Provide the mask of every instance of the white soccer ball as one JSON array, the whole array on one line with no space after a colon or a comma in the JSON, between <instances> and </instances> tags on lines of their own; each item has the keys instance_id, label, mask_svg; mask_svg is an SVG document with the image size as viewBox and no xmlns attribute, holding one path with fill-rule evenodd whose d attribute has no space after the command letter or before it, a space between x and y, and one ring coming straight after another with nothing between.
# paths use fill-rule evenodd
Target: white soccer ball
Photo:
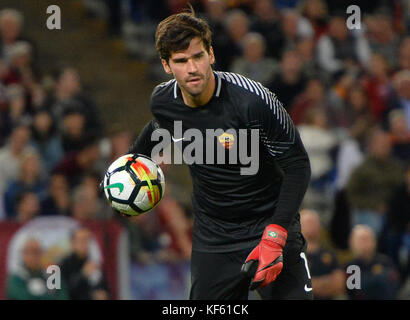
<instances>
[{"instance_id":1,"label":"white soccer ball","mask_svg":"<svg viewBox=\"0 0 410 320\"><path fill-rule=\"evenodd\" d=\"M104 193L113 208L126 215L135 216L151 211L160 201L164 195L165 187L165 179L161 168L150 158L144 155L136 154L127 154L114 161L109 167L104 178Z\"/></svg>"}]
</instances>

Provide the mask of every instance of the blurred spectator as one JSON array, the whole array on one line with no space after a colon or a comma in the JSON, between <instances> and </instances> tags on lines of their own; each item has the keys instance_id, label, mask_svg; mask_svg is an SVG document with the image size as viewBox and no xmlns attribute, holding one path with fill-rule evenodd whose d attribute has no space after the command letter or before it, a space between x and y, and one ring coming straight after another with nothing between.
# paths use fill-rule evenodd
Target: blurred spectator
<instances>
[{"instance_id":1,"label":"blurred spectator","mask_svg":"<svg viewBox=\"0 0 410 320\"><path fill-rule=\"evenodd\" d=\"M351 251L353 255L353 260L349 261L346 266L355 265L360 268L360 281L361 289L348 289L347 292L350 299L355 300L368 300L395 299L397 295L399 287L399 276L390 259L386 256L380 254L376 252L377 244L376 237L373 231L370 227L362 225L356 225L352 231L349 241Z\"/></svg>"},{"instance_id":2,"label":"blurred spectator","mask_svg":"<svg viewBox=\"0 0 410 320\"><path fill-rule=\"evenodd\" d=\"M250 32L244 36L242 41L243 55L233 61L231 69L232 72L238 73L256 81L266 86L272 77L276 68L274 60L265 56L265 48L266 46L264 38L258 33Z\"/></svg>"},{"instance_id":3,"label":"blurred spectator","mask_svg":"<svg viewBox=\"0 0 410 320\"><path fill-rule=\"evenodd\" d=\"M97 163L94 168L98 172L104 174L109 165L121 156L127 153L131 144L132 144L134 138L130 131L126 129L117 123L114 123L110 129L108 129L108 137L102 139L99 144L100 153L100 157Z\"/></svg>"},{"instance_id":4,"label":"blurred spectator","mask_svg":"<svg viewBox=\"0 0 410 320\"><path fill-rule=\"evenodd\" d=\"M7 87L6 91L8 102L8 111L11 123L14 125L20 122L24 122L25 123L29 122L29 117L27 107L26 93L24 89L21 85L17 84L12 84Z\"/></svg>"},{"instance_id":5,"label":"blurred spectator","mask_svg":"<svg viewBox=\"0 0 410 320\"><path fill-rule=\"evenodd\" d=\"M87 195L89 193L90 198L90 202L95 203L95 208L96 206L95 212L94 219L108 219L112 217L113 211L106 200L105 196L99 193L99 185L101 181L101 175L95 171L89 171L84 174L81 183L79 187L86 191Z\"/></svg>"},{"instance_id":6,"label":"blurred spectator","mask_svg":"<svg viewBox=\"0 0 410 320\"><path fill-rule=\"evenodd\" d=\"M328 184L332 182L334 174L331 172L334 168L334 162L332 158L332 153L338 142L336 137L328 126L328 120L325 111L318 106L307 111L306 115L306 119L304 123L298 126L298 128L300 135L310 159L312 175L311 176L311 184L314 189L323 190Z\"/></svg>"},{"instance_id":7,"label":"blurred spectator","mask_svg":"<svg viewBox=\"0 0 410 320\"><path fill-rule=\"evenodd\" d=\"M10 67L16 74L20 83L27 89L31 89L36 83L38 74L33 64L33 55L31 45L26 41L17 41L13 46L10 51Z\"/></svg>"},{"instance_id":8,"label":"blurred spectator","mask_svg":"<svg viewBox=\"0 0 410 320\"><path fill-rule=\"evenodd\" d=\"M63 215L68 216L71 212L71 207L70 190L65 176L61 174L55 173L50 178L48 184L48 192L46 197L41 203L41 215L47 216L54 215Z\"/></svg>"},{"instance_id":9,"label":"blurred spectator","mask_svg":"<svg viewBox=\"0 0 410 320\"><path fill-rule=\"evenodd\" d=\"M299 57L295 50L284 51L281 61L280 65L280 69L269 84L267 86L278 98L281 102L286 110L290 110L289 109L295 97L297 97L305 88L307 80L302 72L302 62Z\"/></svg>"},{"instance_id":10,"label":"blurred spectator","mask_svg":"<svg viewBox=\"0 0 410 320\"><path fill-rule=\"evenodd\" d=\"M94 219L97 217L98 207L98 199L95 194L91 188L86 186L80 185L74 189L73 193L72 206L72 217L80 221L85 221Z\"/></svg>"},{"instance_id":11,"label":"blurred spectator","mask_svg":"<svg viewBox=\"0 0 410 320\"><path fill-rule=\"evenodd\" d=\"M337 176L335 184L336 184L336 189L339 190L345 189L347 184L350 179L351 174L354 169L363 162L364 153L358 141L352 137L347 137L341 141L338 149L336 161L336 168Z\"/></svg>"},{"instance_id":12,"label":"blurred spectator","mask_svg":"<svg viewBox=\"0 0 410 320\"><path fill-rule=\"evenodd\" d=\"M85 118L82 112L76 108L72 108L65 111L62 122L61 133L62 146L65 153L77 151L82 147L83 141L88 138L86 134L85 123Z\"/></svg>"},{"instance_id":13,"label":"blurred spectator","mask_svg":"<svg viewBox=\"0 0 410 320\"><path fill-rule=\"evenodd\" d=\"M132 144L133 140L131 133L123 128L117 127L118 128L113 130L110 136L110 147L111 145L110 152L109 161L111 163L118 158L123 155L126 154L129 149L129 146Z\"/></svg>"},{"instance_id":14,"label":"blurred spectator","mask_svg":"<svg viewBox=\"0 0 410 320\"><path fill-rule=\"evenodd\" d=\"M22 265L19 270L9 275L7 279L6 298L13 300L67 300L68 298L67 292L63 281L60 282L62 288L51 289L47 288L47 280L50 275L46 273L46 269L42 261L44 253L39 241L34 238L30 238L24 242L22 250Z\"/></svg>"},{"instance_id":15,"label":"blurred spectator","mask_svg":"<svg viewBox=\"0 0 410 320\"><path fill-rule=\"evenodd\" d=\"M210 26L212 33L212 44L215 54L218 58L215 63L215 69L222 71L227 71L229 66L230 60L229 62L230 57L225 57L224 53L227 48L226 44L229 40L229 36L225 30L224 22L226 15L226 10L227 8L225 0L213 0L205 2L205 11L204 15Z\"/></svg>"},{"instance_id":16,"label":"blurred spectator","mask_svg":"<svg viewBox=\"0 0 410 320\"><path fill-rule=\"evenodd\" d=\"M315 43L313 37L304 37L299 40L296 44L295 48L302 62L302 73L306 75L307 77L311 79L319 76L319 67L315 58Z\"/></svg>"},{"instance_id":17,"label":"blurred spectator","mask_svg":"<svg viewBox=\"0 0 410 320\"><path fill-rule=\"evenodd\" d=\"M100 179L100 175L90 172L84 173L80 184L75 188L73 192L72 207L72 215L75 219L83 221L97 219L107 219L111 218L112 214L111 208L107 207L107 203L105 198L100 200L98 190Z\"/></svg>"},{"instance_id":18,"label":"blurred spectator","mask_svg":"<svg viewBox=\"0 0 410 320\"><path fill-rule=\"evenodd\" d=\"M4 80L8 69L1 58L0 61L0 147L4 144L6 138L10 132L12 124L11 121L8 110L8 106L7 87Z\"/></svg>"},{"instance_id":19,"label":"blurred spectator","mask_svg":"<svg viewBox=\"0 0 410 320\"><path fill-rule=\"evenodd\" d=\"M392 145L392 152L393 156L400 160L404 162L410 160L410 130L407 126L405 114L403 110L398 109L390 112L389 115L389 126L390 130L389 132Z\"/></svg>"},{"instance_id":20,"label":"blurred spectator","mask_svg":"<svg viewBox=\"0 0 410 320\"><path fill-rule=\"evenodd\" d=\"M388 100L392 92L392 88L391 84L389 80L389 67L385 58L379 53L374 53L376 54L372 54L368 70L366 75L362 78L362 84L366 92L369 99L369 106L372 113L375 118L380 121L385 114L388 106Z\"/></svg>"},{"instance_id":21,"label":"blurred spectator","mask_svg":"<svg viewBox=\"0 0 410 320\"><path fill-rule=\"evenodd\" d=\"M4 60L8 65L10 62L10 51L17 40L19 40L24 19L21 13L14 9L7 8L0 11L0 58Z\"/></svg>"},{"instance_id":22,"label":"blurred spectator","mask_svg":"<svg viewBox=\"0 0 410 320\"><path fill-rule=\"evenodd\" d=\"M351 210L347 196L346 187L350 179L352 173L363 161L367 134L376 123L375 119L371 115L367 105L367 97L363 89L359 86L352 86L348 92L344 115L340 121L340 125L348 130L346 137L341 142L338 149L336 161L336 175L335 186L336 188L334 196L333 214L331 219L330 230L331 237L336 246L343 250L348 248L346 233L347 235L351 228Z\"/></svg>"},{"instance_id":23,"label":"blurred spectator","mask_svg":"<svg viewBox=\"0 0 410 320\"><path fill-rule=\"evenodd\" d=\"M2 199L6 188L8 183L12 180L16 179L19 174L19 167L21 158L24 154L33 149L28 146L28 142L30 138L30 132L28 127L20 125L14 128L11 134L7 145L0 149L0 197ZM0 208L0 212L3 210Z\"/></svg>"},{"instance_id":24,"label":"blurred spectator","mask_svg":"<svg viewBox=\"0 0 410 320\"><path fill-rule=\"evenodd\" d=\"M89 230L83 227L80 227L74 231L71 237L71 253L61 261L61 266L62 276L66 283L70 300L108 300L110 296L105 276L101 266L90 258L90 250L91 234Z\"/></svg>"},{"instance_id":25,"label":"blurred spectator","mask_svg":"<svg viewBox=\"0 0 410 320\"><path fill-rule=\"evenodd\" d=\"M394 32L393 25L393 21L391 16L389 12L385 12L382 8L379 12L373 15L367 19L368 35L368 42L371 49L373 53L379 53L385 58L389 68L393 68L397 67L398 50L400 42L400 37Z\"/></svg>"},{"instance_id":26,"label":"blurred spectator","mask_svg":"<svg viewBox=\"0 0 410 320\"><path fill-rule=\"evenodd\" d=\"M323 0L307 0L302 3L301 7L301 11L303 16L308 19L314 30L315 36L316 41L322 34L326 32L327 26L328 15L326 2Z\"/></svg>"},{"instance_id":27,"label":"blurred spectator","mask_svg":"<svg viewBox=\"0 0 410 320\"><path fill-rule=\"evenodd\" d=\"M349 202L352 210L353 225L362 224L370 226L378 236L384 226L384 216L386 212L388 202L393 191L402 181L403 175L401 167L391 155L391 143L388 134L379 129L375 129L371 134L369 138L368 149L369 154L362 163L353 172L347 185L347 190Z\"/></svg>"},{"instance_id":28,"label":"blurred spectator","mask_svg":"<svg viewBox=\"0 0 410 320\"><path fill-rule=\"evenodd\" d=\"M182 259L189 260L191 255L192 248L191 225L183 209L175 200L168 196L165 196L158 205L157 209L160 220L164 228L169 235L171 239L169 247L174 251L176 251L178 257Z\"/></svg>"},{"instance_id":29,"label":"blurred spectator","mask_svg":"<svg viewBox=\"0 0 410 320\"><path fill-rule=\"evenodd\" d=\"M55 90L53 94L48 96L45 102L45 106L52 114L59 128L62 126L62 121L66 110L72 108L77 109L85 116L85 126L88 133L98 136L102 135L102 125L100 119L98 110L94 104L83 92L80 76L75 68L69 68L71 67L60 70L56 77L57 80Z\"/></svg>"},{"instance_id":30,"label":"blurred spectator","mask_svg":"<svg viewBox=\"0 0 410 320\"><path fill-rule=\"evenodd\" d=\"M280 14L275 8L273 1L269 0L259 0L254 2L253 7L254 20L251 24L251 30L255 32L260 33L264 38L266 42L266 55L275 59L275 60L279 60L281 56L281 51L283 39L282 32L280 25Z\"/></svg>"},{"instance_id":31,"label":"blurred spectator","mask_svg":"<svg viewBox=\"0 0 410 320\"><path fill-rule=\"evenodd\" d=\"M9 183L5 193L5 207L7 216L10 217L14 214L14 206L15 200L18 195L23 192L31 192L36 194L40 201L45 198L46 188L46 180L42 171L41 161L39 155L35 152L29 152L22 157L20 167L19 175L17 179L13 180Z\"/></svg>"},{"instance_id":32,"label":"blurred spectator","mask_svg":"<svg viewBox=\"0 0 410 320\"><path fill-rule=\"evenodd\" d=\"M310 274L312 278L312 286L314 289L314 299L321 300L327 300L334 299L345 293L345 276L333 252L325 249L322 245L320 240L321 232L321 225L319 215L314 211L305 209L301 211L301 224L302 232L307 242L307 247L306 254L309 265Z\"/></svg>"},{"instance_id":33,"label":"blurred spectator","mask_svg":"<svg viewBox=\"0 0 410 320\"><path fill-rule=\"evenodd\" d=\"M287 9L282 12L281 27L283 36L282 43L280 48L281 54L285 51L290 50L294 50L297 42L299 39L307 37L314 37L314 31L309 21L298 13L296 10L291 9Z\"/></svg>"},{"instance_id":34,"label":"blurred spectator","mask_svg":"<svg viewBox=\"0 0 410 320\"><path fill-rule=\"evenodd\" d=\"M295 125L299 125L307 121L307 113L312 109L316 108L320 108L325 111L328 118L331 119L336 117L332 115L332 108L326 96L326 89L320 80L314 78L309 80L305 89L304 92L294 99L294 103L290 107L288 110ZM333 124L331 121L329 124Z\"/></svg>"},{"instance_id":35,"label":"blurred spectator","mask_svg":"<svg viewBox=\"0 0 410 320\"><path fill-rule=\"evenodd\" d=\"M129 231L130 235L131 255L135 261L140 263L167 262L174 263L186 260L190 258L192 248L191 227L191 223L182 207L172 198L166 195L154 210L148 214L144 214L137 217L126 218L120 220ZM169 193L168 183L167 185L167 193Z\"/></svg>"},{"instance_id":36,"label":"blurred spectator","mask_svg":"<svg viewBox=\"0 0 410 320\"><path fill-rule=\"evenodd\" d=\"M410 163L408 163L405 174L404 182L393 191L393 194L389 202L386 219L386 228L382 238L383 249L392 259L401 272L404 278L410 275L410 193ZM401 256L401 252L404 248L404 257Z\"/></svg>"},{"instance_id":37,"label":"blurred spectator","mask_svg":"<svg viewBox=\"0 0 410 320\"><path fill-rule=\"evenodd\" d=\"M346 70L338 73L331 83L329 87L329 96L336 108L344 109L344 106L347 102L348 94L352 88L358 85L356 81L358 78L358 69L352 68L353 69Z\"/></svg>"},{"instance_id":38,"label":"blurred spectator","mask_svg":"<svg viewBox=\"0 0 410 320\"><path fill-rule=\"evenodd\" d=\"M56 129L51 116L46 110L43 109L38 111L34 114L31 130L32 130L32 144L35 149L39 151L43 163L48 172L60 161L62 157L64 152L62 147L61 138Z\"/></svg>"},{"instance_id":39,"label":"blurred spectator","mask_svg":"<svg viewBox=\"0 0 410 320\"><path fill-rule=\"evenodd\" d=\"M15 213L13 218L17 221L24 224L31 220L35 217L40 214L40 202L38 197L35 193L29 192L24 191L17 196L15 200Z\"/></svg>"},{"instance_id":40,"label":"blurred spectator","mask_svg":"<svg viewBox=\"0 0 410 320\"><path fill-rule=\"evenodd\" d=\"M70 187L72 187L80 183L83 175L88 171L92 170L94 166L99 159L100 155L98 144L95 140L88 139L84 140L80 150L76 152L72 152L65 155L63 159L57 164L53 171L57 173L63 174L67 179L69 183Z\"/></svg>"},{"instance_id":41,"label":"blurred spectator","mask_svg":"<svg viewBox=\"0 0 410 320\"><path fill-rule=\"evenodd\" d=\"M343 122L339 123L345 128L349 130L349 134L352 138L357 140L360 144L360 146L364 148L365 144L365 139L367 134L371 128L375 126L377 122L375 117L371 112L368 102L368 98L363 88L359 86L352 86L348 92L347 97L346 105Z\"/></svg>"},{"instance_id":42,"label":"blurred spectator","mask_svg":"<svg viewBox=\"0 0 410 320\"><path fill-rule=\"evenodd\" d=\"M250 22L248 17L242 10L238 9L229 10L224 20L225 24L225 31L228 35L230 37L226 39L223 47L215 48L215 53L217 60L218 67L222 71L228 71L230 68L233 60L238 57L242 54L241 42L249 30L249 26Z\"/></svg>"},{"instance_id":43,"label":"blurred spectator","mask_svg":"<svg viewBox=\"0 0 410 320\"><path fill-rule=\"evenodd\" d=\"M329 22L328 32L320 37L317 44L317 57L319 65L325 73L329 73L331 77L330 80L339 72L341 72L358 64L366 66L369 60L370 50L367 41L360 33L350 34L346 26L345 16L332 16Z\"/></svg>"},{"instance_id":44,"label":"blurred spectator","mask_svg":"<svg viewBox=\"0 0 410 320\"><path fill-rule=\"evenodd\" d=\"M30 112L33 114L42 109L45 101L46 95L46 89L45 91L46 86L39 83L34 83L29 89L29 94L30 98L29 103L30 101ZM45 82L47 81L42 80Z\"/></svg>"},{"instance_id":45,"label":"blurred spectator","mask_svg":"<svg viewBox=\"0 0 410 320\"><path fill-rule=\"evenodd\" d=\"M389 107L389 111L395 109L400 109L404 111L406 117L406 121L408 130L410 130L410 70L404 70L395 74L394 78L392 83L394 88L394 92L392 96L390 96Z\"/></svg>"}]
</instances>

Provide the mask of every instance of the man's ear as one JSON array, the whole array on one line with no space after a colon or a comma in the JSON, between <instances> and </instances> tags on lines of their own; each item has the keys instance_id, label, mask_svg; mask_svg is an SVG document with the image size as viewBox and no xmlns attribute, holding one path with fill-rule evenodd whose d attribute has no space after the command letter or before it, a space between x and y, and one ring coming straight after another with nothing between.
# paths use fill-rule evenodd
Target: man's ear
<instances>
[{"instance_id":1,"label":"man's ear","mask_svg":"<svg viewBox=\"0 0 410 320\"><path fill-rule=\"evenodd\" d=\"M161 62L165 72L168 74L172 74L172 71L168 63L165 59L161 59Z\"/></svg>"},{"instance_id":2,"label":"man's ear","mask_svg":"<svg viewBox=\"0 0 410 320\"><path fill-rule=\"evenodd\" d=\"M210 63L212 66L215 62L215 57L213 49L213 48L211 45L209 52L210 59Z\"/></svg>"}]
</instances>

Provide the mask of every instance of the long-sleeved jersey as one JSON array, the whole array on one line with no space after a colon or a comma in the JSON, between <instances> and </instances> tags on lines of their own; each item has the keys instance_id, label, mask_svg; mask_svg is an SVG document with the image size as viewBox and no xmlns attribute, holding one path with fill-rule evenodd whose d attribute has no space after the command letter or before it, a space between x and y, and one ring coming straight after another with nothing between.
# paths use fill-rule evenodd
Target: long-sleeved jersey
<instances>
[{"instance_id":1,"label":"long-sleeved jersey","mask_svg":"<svg viewBox=\"0 0 410 320\"><path fill-rule=\"evenodd\" d=\"M183 152L193 142L188 138L174 131L176 123L182 124L182 133L189 129L198 129L205 138L201 155L205 160L188 164L193 184L192 202L194 213L193 250L208 252L229 252L257 246L266 225L274 223L280 225L288 230L288 241L297 238L300 232L299 209L310 179L310 167L309 160L298 133L288 114L273 93L259 83L238 74L214 71L215 79L215 88L213 96L207 104L193 109L185 104L179 87L175 79L159 85L155 88L151 96L150 107L154 119L146 125L130 149L131 153L140 153L151 156L151 151L158 142L153 140L151 136L154 131L160 128L165 129L171 134L174 142ZM242 148L234 148L242 136L248 143L255 143L251 133L254 129L258 134L258 153L252 155L252 161L258 161L258 171L252 174L243 174L241 169L248 166L239 161L240 154L230 164L229 152L243 152ZM226 155L224 163L218 163L217 156L218 148L225 148ZM206 135L210 128L221 134L210 137ZM232 135L232 130L236 132L242 131L247 134ZM214 148L209 148L208 142L214 143ZM252 147L247 145L248 154Z\"/></svg>"}]
</instances>

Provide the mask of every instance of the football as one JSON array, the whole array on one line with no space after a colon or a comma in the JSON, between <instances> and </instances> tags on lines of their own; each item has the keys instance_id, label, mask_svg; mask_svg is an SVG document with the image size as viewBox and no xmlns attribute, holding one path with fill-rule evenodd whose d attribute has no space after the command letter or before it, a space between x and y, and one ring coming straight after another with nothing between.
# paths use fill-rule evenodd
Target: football
<instances>
[{"instance_id":1,"label":"football","mask_svg":"<svg viewBox=\"0 0 410 320\"><path fill-rule=\"evenodd\" d=\"M109 167L104 178L104 193L113 208L126 215L135 216L151 211L160 201L164 195L165 187L165 180L164 175L160 167L150 158L144 155L136 154L127 154L114 161Z\"/></svg>"}]
</instances>

